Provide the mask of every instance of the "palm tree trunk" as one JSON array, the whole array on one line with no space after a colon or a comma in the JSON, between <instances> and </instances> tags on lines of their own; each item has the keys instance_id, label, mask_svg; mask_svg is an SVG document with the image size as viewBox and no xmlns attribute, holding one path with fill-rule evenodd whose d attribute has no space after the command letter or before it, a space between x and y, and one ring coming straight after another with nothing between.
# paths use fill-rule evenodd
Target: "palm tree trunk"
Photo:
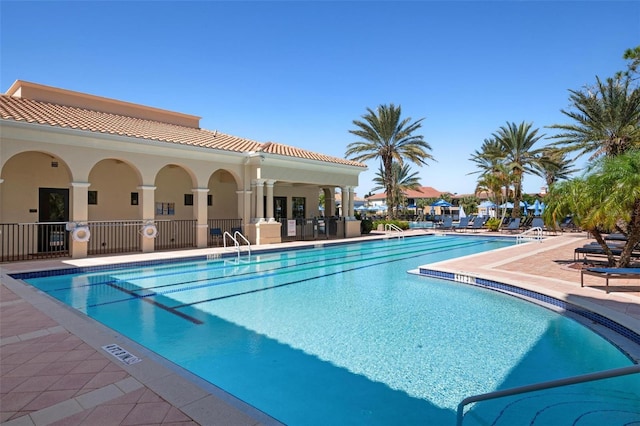
<instances>
[{"instance_id":1,"label":"palm tree trunk","mask_svg":"<svg viewBox=\"0 0 640 426\"><path fill-rule=\"evenodd\" d=\"M640 243L640 199L636 199L634 202L634 206L627 231L627 241L624 247L616 265L618 267L629 267L631 260L631 254L636 246Z\"/></svg>"}]
</instances>

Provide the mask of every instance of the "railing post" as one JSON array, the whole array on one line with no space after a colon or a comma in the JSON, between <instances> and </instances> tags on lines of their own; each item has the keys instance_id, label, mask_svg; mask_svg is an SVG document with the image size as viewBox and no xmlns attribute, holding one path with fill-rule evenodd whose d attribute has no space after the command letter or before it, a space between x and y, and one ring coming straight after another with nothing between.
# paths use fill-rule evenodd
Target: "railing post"
<instances>
[{"instance_id":1,"label":"railing post","mask_svg":"<svg viewBox=\"0 0 640 426\"><path fill-rule=\"evenodd\" d=\"M464 414L464 407L469 403L482 401L531 392L571 385L606 379L627 375L640 373L640 365L636 365L592 373L544 382L537 383L514 388L507 389L468 397L462 400L458 406L457 411L457 417L456 426L462 426Z\"/></svg>"}]
</instances>

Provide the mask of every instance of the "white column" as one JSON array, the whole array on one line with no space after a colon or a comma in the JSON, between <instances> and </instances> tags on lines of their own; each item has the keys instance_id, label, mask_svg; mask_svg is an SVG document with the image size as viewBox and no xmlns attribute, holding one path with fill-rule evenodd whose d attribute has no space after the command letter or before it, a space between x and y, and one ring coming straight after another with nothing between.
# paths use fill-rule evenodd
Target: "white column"
<instances>
[{"instance_id":1,"label":"white column","mask_svg":"<svg viewBox=\"0 0 640 426\"><path fill-rule=\"evenodd\" d=\"M88 189L91 183L85 182L71 182L72 192L72 202L70 218L70 222L82 223L88 221ZM69 245L70 253L72 258L85 258L88 253L88 242L75 241L73 238L69 238L70 247Z\"/></svg>"},{"instance_id":2,"label":"white column","mask_svg":"<svg viewBox=\"0 0 640 426\"><path fill-rule=\"evenodd\" d=\"M341 216L347 218L349 217L349 206L350 202L349 197L349 187L344 186L346 187L341 187Z\"/></svg>"},{"instance_id":3,"label":"white column","mask_svg":"<svg viewBox=\"0 0 640 426\"><path fill-rule=\"evenodd\" d=\"M273 196L274 186L275 180L265 180L266 188L266 217L268 222L275 222L274 213L274 201Z\"/></svg>"},{"instance_id":4,"label":"white column","mask_svg":"<svg viewBox=\"0 0 640 426\"><path fill-rule=\"evenodd\" d=\"M255 185L256 200L255 205L256 210L255 213L255 219L254 219L256 223L263 222L265 221L263 216L264 212L264 179L257 179L252 182L256 184Z\"/></svg>"},{"instance_id":5,"label":"white column","mask_svg":"<svg viewBox=\"0 0 640 426\"><path fill-rule=\"evenodd\" d=\"M354 208L355 194L354 187L350 187L348 188L349 194L349 217L351 218L355 218Z\"/></svg>"},{"instance_id":6,"label":"white column","mask_svg":"<svg viewBox=\"0 0 640 426\"><path fill-rule=\"evenodd\" d=\"M207 247L208 231L208 214L207 197L209 190L208 188L195 188L191 190L194 194L193 216L196 221L196 243L197 247L202 248Z\"/></svg>"},{"instance_id":7,"label":"white column","mask_svg":"<svg viewBox=\"0 0 640 426\"><path fill-rule=\"evenodd\" d=\"M153 222L155 219L155 194L156 186L146 185L142 185L137 188L142 192L141 213L143 222ZM155 239L151 238L146 238L141 235L141 248L143 252L152 252L155 248Z\"/></svg>"},{"instance_id":8,"label":"white column","mask_svg":"<svg viewBox=\"0 0 640 426\"><path fill-rule=\"evenodd\" d=\"M88 189L91 183L85 182L71 182L72 192L72 199L73 201L71 211L70 221L74 222L87 221L88 219Z\"/></svg>"}]
</instances>

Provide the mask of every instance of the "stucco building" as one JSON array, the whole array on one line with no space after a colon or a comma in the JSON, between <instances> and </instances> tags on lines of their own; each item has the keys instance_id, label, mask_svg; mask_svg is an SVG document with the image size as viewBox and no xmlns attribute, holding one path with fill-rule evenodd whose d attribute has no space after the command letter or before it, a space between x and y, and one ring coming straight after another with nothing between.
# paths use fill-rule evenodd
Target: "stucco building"
<instances>
[{"instance_id":1,"label":"stucco building","mask_svg":"<svg viewBox=\"0 0 640 426\"><path fill-rule=\"evenodd\" d=\"M187 247L205 247L220 243L220 233L239 231L255 245L279 242L296 233L295 227L322 216L322 212L335 212L335 190L340 189L344 202L343 217L330 226L328 222L313 222L316 231L328 236L340 226L340 237L359 235L359 222L353 220L353 195L360 173L367 169L363 164L272 142L263 143L200 128L199 117L18 80L0 98L0 258L52 255L84 257L90 254L142 251ZM319 191L324 191L325 206L318 206Z\"/></svg>"}]
</instances>

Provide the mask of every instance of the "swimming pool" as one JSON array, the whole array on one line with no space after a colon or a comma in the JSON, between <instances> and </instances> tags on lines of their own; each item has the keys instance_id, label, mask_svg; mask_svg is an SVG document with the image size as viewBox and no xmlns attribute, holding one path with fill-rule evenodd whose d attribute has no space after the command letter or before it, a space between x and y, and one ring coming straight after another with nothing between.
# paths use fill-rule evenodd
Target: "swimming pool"
<instances>
[{"instance_id":1,"label":"swimming pool","mask_svg":"<svg viewBox=\"0 0 640 426\"><path fill-rule=\"evenodd\" d=\"M471 237L430 236L331 246L327 248L266 253L253 256L250 261L230 259L154 265L96 272L27 279L29 283L83 312L287 424L454 424L456 406L465 396L549 379L630 365L631 361L605 340L574 321L543 308L497 293L439 280L407 275L406 271L418 265L511 245L513 241ZM626 412L638 402L638 384L627 377L591 386L584 385L551 393L476 405L465 419L465 424L486 424L486 418L514 423L512 415L545 407L540 417L557 415L556 404L565 411L570 402L583 408L599 403L609 411ZM623 389L624 398L610 399L611 392Z\"/></svg>"}]
</instances>

